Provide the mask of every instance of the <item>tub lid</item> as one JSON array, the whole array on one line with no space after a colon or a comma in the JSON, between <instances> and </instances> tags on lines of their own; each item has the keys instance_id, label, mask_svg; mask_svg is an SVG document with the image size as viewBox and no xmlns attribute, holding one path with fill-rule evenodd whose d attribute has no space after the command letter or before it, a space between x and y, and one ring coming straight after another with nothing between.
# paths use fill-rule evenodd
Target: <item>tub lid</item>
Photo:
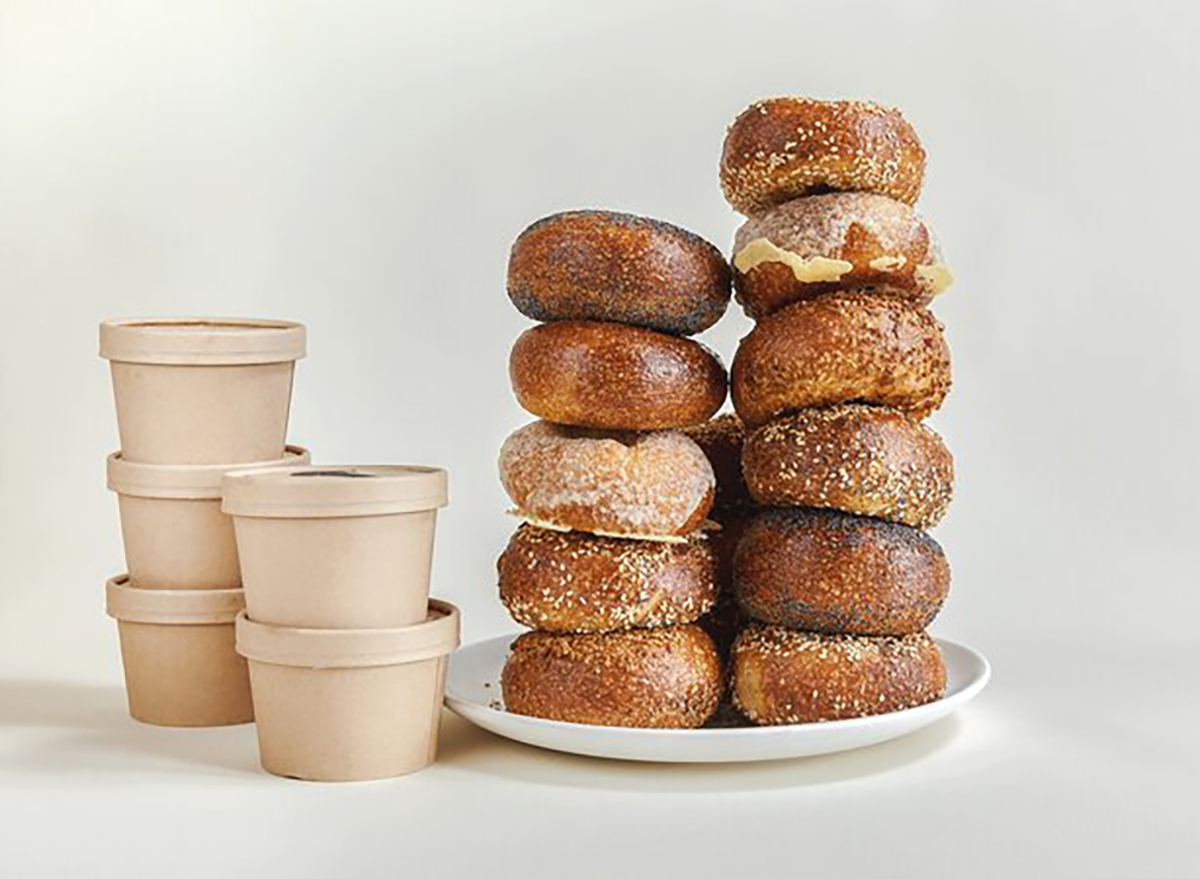
<instances>
[{"instance_id":1,"label":"tub lid","mask_svg":"<svg viewBox=\"0 0 1200 879\"><path fill-rule=\"evenodd\" d=\"M107 461L107 485L109 489L123 495L136 497L199 500L212 500L221 498L221 480L225 473L239 470L277 468L309 464L310 455L304 447L288 445L284 457L274 461L232 465L165 465L134 463L125 460L119 451L109 455Z\"/></svg>"},{"instance_id":2,"label":"tub lid","mask_svg":"<svg viewBox=\"0 0 1200 879\"><path fill-rule=\"evenodd\" d=\"M246 365L293 361L304 357L306 352L306 330L302 324L283 320L205 317L176 317L172 318L134 318L105 320L100 325L100 356L113 361L173 365Z\"/></svg>"},{"instance_id":3,"label":"tub lid","mask_svg":"<svg viewBox=\"0 0 1200 879\"><path fill-rule=\"evenodd\" d=\"M248 470L225 474L222 481L222 511L235 516L274 518L324 518L396 514L435 509L447 505L448 472L440 468L414 465L309 466Z\"/></svg>"},{"instance_id":4,"label":"tub lid","mask_svg":"<svg viewBox=\"0 0 1200 879\"><path fill-rule=\"evenodd\" d=\"M244 607L243 589L207 590L162 590L134 588L129 584L129 575L123 574L106 581L106 611L111 618L127 622L181 625L231 624Z\"/></svg>"},{"instance_id":5,"label":"tub lid","mask_svg":"<svg viewBox=\"0 0 1200 879\"><path fill-rule=\"evenodd\" d=\"M236 625L237 652L250 660L285 666L319 669L378 667L423 661L447 655L458 647L460 635L460 613L453 604L430 598L428 615L425 621L406 627L386 629L316 629L273 626L250 621L244 612L238 615Z\"/></svg>"}]
</instances>

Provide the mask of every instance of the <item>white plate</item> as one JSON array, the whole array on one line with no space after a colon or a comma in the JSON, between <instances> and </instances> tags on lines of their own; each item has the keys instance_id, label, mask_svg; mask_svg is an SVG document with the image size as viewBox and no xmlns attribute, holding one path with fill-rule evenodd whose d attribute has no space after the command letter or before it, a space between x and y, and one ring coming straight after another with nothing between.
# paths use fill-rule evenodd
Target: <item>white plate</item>
<instances>
[{"instance_id":1,"label":"white plate","mask_svg":"<svg viewBox=\"0 0 1200 879\"><path fill-rule=\"evenodd\" d=\"M912 732L938 720L969 701L983 689L991 674L986 658L968 647L937 638L947 666L948 680L946 696L935 702L902 711L854 719L787 726L689 730L638 729L567 723L509 713L503 710L499 679L513 635L505 635L471 645L451 656L445 700L449 708L469 721L500 736L547 749L605 758L665 762L727 762L781 759L832 753L880 743Z\"/></svg>"}]
</instances>

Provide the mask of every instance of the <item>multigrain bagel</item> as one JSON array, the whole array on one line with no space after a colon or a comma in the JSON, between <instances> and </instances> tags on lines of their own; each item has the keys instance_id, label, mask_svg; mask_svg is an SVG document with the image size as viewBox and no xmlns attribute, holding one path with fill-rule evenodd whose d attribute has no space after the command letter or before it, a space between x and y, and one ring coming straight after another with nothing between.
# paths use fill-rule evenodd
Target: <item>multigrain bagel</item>
<instances>
[{"instance_id":1,"label":"multigrain bagel","mask_svg":"<svg viewBox=\"0 0 1200 879\"><path fill-rule=\"evenodd\" d=\"M716 597L716 559L707 541L701 537L681 544L616 539L575 532L565 533L522 524L497 562L500 597L515 621L531 628L552 632L589 632L656 627L694 622L711 609Z\"/></svg>"},{"instance_id":2,"label":"multigrain bagel","mask_svg":"<svg viewBox=\"0 0 1200 879\"><path fill-rule=\"evenodd\" d=\"M564 530L577 530L619 537L676 537L693 532L702 524L712 506L715 484L712 468L700 447L680 431L665 431L646 433L590 431L537 421L514 432L502 446L499 461L501 482L516 507L516 513L534 524Z\"/></svg>"},{"instance_id":3,"label":"multigrain bagel","mask_svg":"<svg viewBox=\"0 0 1200 879\"><path fill-rule=\"evenodd\" d=\"M804 408L858 401L895 407L921 419L939 407L948 392L951 380L949 351L939 322L927 311L898 300L849 291L829 294L814 300L791 304L761 320L739 345L730 375L734 408L748 427L757 427L780 414Z\"/></svg>"},{"instance_id":4,"label":"multigrain bagel","mask_svg":"<svg viewBox=\"0 0 1200 879\"><path fill-rule=\"evenodd\" d=\"M611 211L581 210L550 215L525 228L512 247L508 268L508 295L520 312L537 321L588 320L619 322L687 336L704 330L716 323L726 310L730 296L730 268L719 250L699 236L666 222Z\"/></svg>"},{"instance_id":5,"label":"multigrain bagel","mask_svg":"<svg viewBox=\"0 0 1200 879\"><path fill-rule=\"evenodd\" d=\"M653 728L697 728L715 712L723 685L720 661L712 639L697 625L572 635L530 632L515 640L502 673L501 685L505 707L508 712L561 721L594 725Z\"/></svg>"},{"instance_id":6,"label":"multigrain bagel","mask_svg":"<svg viewBox=\"0 0 1200 879\"><path fill-rule=\"evenodd\" d=\"M917 200L922 186L926 154L913 128L897 110L862 101L824 101L798 97L777 97L755 102L735 119L726 135L720 165L720 179L723 192L734 209L747 215L796 198L833 191L872 192L912 205Z\"/></svg>"},{"instance_id":7,"label":"multigrain bagel","mask_svg":"<svg viewBox=\"0 0 1200 879\"><path fill-rule=\"evenodd\" d=\"M530 413L556 423L604 429L649 430L680 427L704 422L720 408L726 398L727 376L719 357L701 343L643 328L599 321L559 321L530 328L517 339L510 356L510 379L519 404Z\"/></svg>"},{"instance_id":8,"label":"multigrain bagel","mask_svg":"<svg viewBox=\"0 0 1200 879\"><path fill-rule=\"evenodd\" d=\"M748 493L742 473L741 460L746 431L739 417L733 413L725 413L699 425L683 428L683 432L696 442L704 452L714 471L716 482L716 494L713 509L724 509L744 506L748 501Z\"/></svg>"},{"instance_id":9,"label":"multigrain bagel","mask_svg":"<svg viewBox=\"0 0 1200 879\"><path fill-rule=\"evenodd\" d=\"M821 634L753 623L740 634L733 648L732 688L734 704L751 720L762 725L793 724L837 720L896 711L935 701L945 694L946 670L937 644L925 633L879 637Z\"/></svg>"},{"instance_id":10,"label":"multigrain bagel","mask_svg":"<svg viewBox=\"0 0 1200 879\"><path fill-rule=\"evenodd\" d=\"M865 193L834 193L793 200L747 219L735 236L733 263L738 300L750 317L758 319L792 302L810 299L827 292L852 287L876 287L880 293L925 305L949 286L953 279L928 226L910 206L883 196Z\"/></svg>"},{"instance_id":11,"label":"multigrain bagel","mask_svg":"<svg viewBox=\"0 0 1200 879\"><path fill-rule=\"evenodd\" d=\"M950 569L939 544L920 530L885 521L824 510L778 509L763 512L749 525L739 543L734 560L734 583L739 604L748 615L761 621L819 633L867 635L905 635L923 631L939 612L950 586Z\"/></svg>"},{"instance_id":12,"label":"multigrain bagel","mask_svg":"<svg viewBox=\"0 0 1200 879\"><path fill-rule=\"evenodd\" d=\"M854 404L803 410L768 423L748 436L743 453L743 470L751 496L763 506L798 506L830 509L887 520L925 530L940 522L952 498L954 472L951 454L937 432L898 411L882 407Z\"/></svg>"}]
</instances>

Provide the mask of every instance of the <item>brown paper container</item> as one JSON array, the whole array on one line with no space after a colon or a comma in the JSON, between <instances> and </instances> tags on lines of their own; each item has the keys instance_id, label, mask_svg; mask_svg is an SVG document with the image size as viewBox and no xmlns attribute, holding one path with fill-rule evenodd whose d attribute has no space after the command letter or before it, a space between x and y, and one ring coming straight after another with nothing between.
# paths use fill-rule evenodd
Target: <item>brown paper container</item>
<instances>
[{"instance_id":1,"label":"brown paper container","mask_svg":"<svg viewBox=\"0 0 1200 879\"><path fill-rule=\"evenodd\" d=\"M447 657L459 644L459 613L452 604L431 599L426 620L405 628L365 630L302 629L262 625L241 614L237 621L237 650L248 659L256 709L261 765L271 774L317 781L355 781L399 776L420 770L435 760Z\"/></svg>"},{"instance_id":2,"label":"brown paper container","mask_svg":"<svg viewBox=\"0 0 1200 879\"><path fill-rule=\"evenodd\" d=\"M138 589L204 590L241 588L241 578L232 521L220 509L222 475L229 470L294 466L309 463L308 450L289 445L286 456L272 462L243 465L152 465L127 462L120 451L110 455L107 464L107 486L118 494L121 524L130 585Z\"/></svg>"},{"instance_id":3,"label":"brown paper container","mask_svg":"<svg viewBox=\"0 0 1200 879\"><path fill-rule=\"evenodd\" d=\"M276 460L283 455L295 360L305 356L305 327L286 321L212 318L152 318L103 321L100 326L100 355L110 361L122 451L126 461L153 464L221 464Z\"/></svg>"},{"instance_id":4,"label":"brown paper container","mask_svg":"<svg viewBox=\"0 0 1200 879\"><path fill-rule=\"evenodd\" d=\"M437 508L447 504L447 473L442 469L410 466L308 467L230 473L224 477L222 510L233 517L249 617L257 623L303 628L356 629L394 628L413 624L426 617Z\"/></svg>"},{"instance_id":5,"label":"brown paper container","mask_svg":"<svg viewBox=\"0 0 1200 879\"><path fill-rule=\"evenodd\" d=\"M125 574L110 579L106 585L107 613L117 619L130 715L136 720L153 725L177 727L205 727L246 723L254 719L246 662L235 650L235 618L243 606L242 590L174 591L132 589Z\"/></svg>"}]
</instances>

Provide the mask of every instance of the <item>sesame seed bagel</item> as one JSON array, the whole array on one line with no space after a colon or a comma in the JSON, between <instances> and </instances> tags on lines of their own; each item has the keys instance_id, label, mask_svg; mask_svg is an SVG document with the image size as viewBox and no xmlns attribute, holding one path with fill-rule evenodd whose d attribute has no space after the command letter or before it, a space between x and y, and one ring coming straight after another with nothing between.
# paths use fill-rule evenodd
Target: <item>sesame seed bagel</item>
<instances>
[{"instance_id":1,"label":"sesame seed bagel","mask_svg":"<svg viewBox=\"0 0 1200 879\"><path fill-rule=\"evenodd\" d=\"M554 720L594 725L651 728L697 728L715 712L722 690L722 674L717 652L711 638L697 625L570 635L530 632L515 640L500 679L506 711Z\"/></svg>"},{"instance_id":2,"label":"sesame seed bagel","mask_svg":"<svg viewBox=\"0 0 1200 879\"><path fill-rule=\"evenodd\" d=\"M794 724L844 719L896 711L935 701L945 694L946 670L937 644L925 633L880 637L820 634L755 623L744 629L733 648L732 685L734 703L749 719L760 725Z\"/></svg>"},{"instance_id":3,"label":"sesame seed bagel","mask_svg":"<svg viewBox=\"0 0 1200 879\"><path fill-rule=\"evenodd\" d=\"M847 290L785 307L760 321L740 343L732 367L732 397L736 411L748 427L757 427L781 414L799 409L857 401L892 406L921 419L938 408L947 394L951 380L949 351L940 324L928 311L894 299Z\"/></svg>"},{"instance_id":4,"label":"sesame seed bagel","mask_svg":"<svg viewBox=\"0 0 1200 879\"><path fill-rule=\"evenodd\" d=\"M940 610L950 585L950 569L939 543L920 530L879 520L824 510L778 509L764 512L753 520L739 543L734 560L734 583L739 604L750 616L762 621L820 633L867 635L904 635L923 631Z\"/></svg>"},{"instance_id":5,"label":"sesame seed bagel","mask_svg":"<svg viewBox=\"0 0 1200 879\"><path fill-rule=\"evenodd\" d=\"M724 366L714 353L698 342L624 324L590 321L559 321L530 328L517 339L510 356L510 378L519 404L533 415L561 424L608 429L647 430L680 427L704 422L720 408L726 398L727 378Z\"/></svg>"},{"instance_id":6,"label":"sesame seed bagel","mask_svg":"<svg viewBox=\"0 0 1200 879\"><path fill-rule=\"evenodd\" d=\"M716 478L716 495L713 509L722 509L743 506L748 502L749 497L742 473L741 464L742 449L745 438L745 428L737 414L725 413L699 425L684 428L683 432L697 443L704 452L712 467Z\"/></svg>"},{"instance_id":7,"label":"sesame seed bagel","mask_svg":"<svg viewBox=\"0 0 1200 879\"><path fill-rule=\"evenodd\" d=\"M578 530L619 537L672 537L692 533L702 524L711 508L716 485L711 466L698 445L678 430L646 433L590 431L537 421L514 432L502 446L499 462L501 481L517 509L517 514L538 525L564 530Z\"/></svg>"},{"instance_id":8,"label":"sesame seed bagel","mask_svg":"<svg viewBox=\"0 0 1200 879\"><path fill-rule=\"evenodd\" d=\"M594 210L581 210L556 214L535 222L523 231L513 246L508 265L508 295L519 312L537 321L588 320L619 322L687 336L709 328L725 313L730 297L730 269L719 249L698 236L666 222L622 213Z\"/></svg>"},{"instance_id":9,"label":"sesame seed bagel","mask_svg":"<svg viewBox=\"0 0 1200 879\"><path fill-rule=\"evenodd\" d=\"M898 411L882 407L849 404L827 408L804 410L774 421L755 431L747 440L743 455L743 469L752 498L765 506L799 506L832 509L865 516L870 516L922 529L933 527L941 520L951 500L953 487L953 458L937 432Z\"/></svg>"},{"instance_id":10,"label":"sesame seed bagel","mask_svg":"<svg viewBox=\"0 0 1200 879\"><path fill-rule=\"evenodd\" d=\"M735 119L726 134L720 168L721 190L735 210L747 215L800 197L832 191L872 192L909 204L915 203L922 187L926 155L915 131L897 110L862 101L824 101L798 97L778 97L755 102Z\"/></svg>"},{"instance_id":11,"label":"sesame seed bagel","mask_svg":"<svg viewBox=\"0 0 1200 879\"><path fill-rule=\"evenodd\" d=\"M735 236L733 263L738 300L750 317L758 319L789 303L810 299L829 291L851 287L877 287L880 295L887 295L926 305L953 282L929 227L910 206L883 196L865 193L834 193L793 200L753 216L742 225Z\"/></svg>"},{"instance_id":12,"label":"sesame seed bagel","mask_svg":"<svg viewBox=\"0 0 1200 879\"><path fill-rule=\"evenodd\" d=\"M706 539L700 538L679 544L609 538L576 532L564 533L522 524L513 535L497 563L500 596L514 620L531 628L558 633L611 631L637 627L655 627L695 622L712 608L716 593L716 559Z\"/></svg>"}]
</instances>

